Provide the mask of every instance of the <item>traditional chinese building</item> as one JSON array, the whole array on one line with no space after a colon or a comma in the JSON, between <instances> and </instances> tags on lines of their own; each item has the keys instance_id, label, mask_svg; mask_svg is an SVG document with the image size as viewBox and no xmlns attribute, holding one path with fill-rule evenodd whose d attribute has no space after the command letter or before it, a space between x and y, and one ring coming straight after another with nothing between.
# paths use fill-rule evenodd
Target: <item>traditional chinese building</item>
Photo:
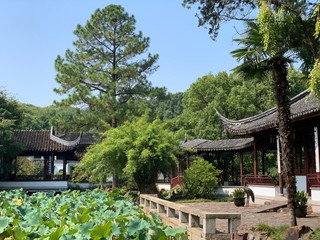
<instances>
[{"instance_id":1,"label":"traditional chinese building","mask_svg":"<svg viewBox=\"0 0 320 240\"><path fill-rule=\"evenodd\" d=\"M249 138L242 138L232 139L216 140L196 139L188 141L185 141L179 146L186 149L193 149L197 155L201 156L206 160L213 164L217 169L222 170L222 173L220 177L221 185L241 184L242 183L241 179L243 178L243 154L248 153L251 155L253 147L253 137ZM181 183L179 176L183 175L182 171L187 168L189 164L188 161L182 161L179 166L178 177L173 178L172 185L176 185L175 181ZM240 161L240 169L234 162L234 156L238 154Z\"/></svg>"},{"instance_id":2,"label":"traditional chinese building","mask_svg":"<svg viewBox=\"0 0 320 240\"><path fill-rule=\"evenodd\" d=\"M67 182L75 165L79 162L85 151L86 147L94 143L96 134L92 133L81 134L79 133L71 133L60 135L56 135L53 130L53 128L50 130L31 130L25 131L19 130L14 132L14 141L21 147L22 151L18 154L16 158L12 159L5 158L0 167L1 174L0 177L0 188L10 188L10 186L19 186L18 182L24 182L24 183L20 187L29 186L25 182L29 182L29 183L38 181L44 190L48 185L55 185L48 182L63 181L63 186L67 186ZM25 162L29 162L27 166L37 166L38 172L33 171L33 174L22 174L19 170L19 159L23 159Z\"/></svg>"},{"instance_id":3,"label":"traditional chinese building","mask_svg":"<svg viewBox=\"0 0 320 240\"><path fill-rule=\"evenodd\" d=\"M316 187L320 187L320 170L319 147L320 108L320 102L318 98L307 90L292 98L290 102L292 126L293 132L293 139L295 163L295 170L297 182L297 189L306 191L310 193L312 188ZM253 136L253 171L251 176L245 176L247 183L255 185L263 185L274 184L269 182L270 177L264 175L265 155L268 152L275 152L277 157L277 163L278 169L280 194L283 194L284 185L282 179L282 165L280 153L281 146L280 145L278 129L278 120L276 107L262 113L245 119L237 120L231 120L218 113L225 129L230 133L236 136Z\"/></svg>"}]
</instances>

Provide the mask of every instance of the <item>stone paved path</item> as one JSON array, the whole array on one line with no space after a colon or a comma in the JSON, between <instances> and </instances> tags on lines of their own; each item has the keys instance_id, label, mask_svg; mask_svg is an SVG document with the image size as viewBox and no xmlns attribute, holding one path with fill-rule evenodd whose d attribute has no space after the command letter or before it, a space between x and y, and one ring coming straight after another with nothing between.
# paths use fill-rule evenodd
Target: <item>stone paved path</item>
<instances>
[{"instance_id":1,"label":"stone paved path","mask_svg":"<svg viewBox=\"0 0 320 240\"><path fill-rule=\"evenodd\" d=\"M184 205L201 210L211 212L220 212L241 213L241 224L247 224L253 226L263 223L271 226L275 226L290 225L290 215L287 208L280 209L276 212L255 213L258 208L266 207L263 205L258 205L252 204L248 207L237 207L231 202L206 202L204 203L182 203ZM316 228L320 228L320 213L308 213L307 217L303 218L297 218L298 225L305 225L310 227L314 229ZM227 226L227 222L223 220L219 220L217 223L217 230L222 232L226 232Z\"/></svg>"}]
</instances>

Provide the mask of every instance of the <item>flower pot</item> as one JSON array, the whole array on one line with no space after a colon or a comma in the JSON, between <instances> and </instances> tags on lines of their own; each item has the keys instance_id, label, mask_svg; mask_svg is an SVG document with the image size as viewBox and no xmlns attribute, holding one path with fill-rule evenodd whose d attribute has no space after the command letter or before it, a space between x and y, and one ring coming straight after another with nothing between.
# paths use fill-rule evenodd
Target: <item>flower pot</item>
<instances>
[{"instance_id":1,"label":"flower pot","mask_svg":"<svg viewBox=\"0 0 320 240\"><path fill-rule=\"evenodd\" d=\"M295 210L296 217L306 217L307 213L307 206L298 206L300 207L296 207Z\"/></svg>"},{"instance_id":2,"label":"flower pot","mask_svg":"<svg viewBox=\"0 0 320 240\"><path fill-rule=\"evenodd\" d=\"M244 206L245 204L245 198L233 198L233 199L235 206Z\"/></svg>"}]
</instances>

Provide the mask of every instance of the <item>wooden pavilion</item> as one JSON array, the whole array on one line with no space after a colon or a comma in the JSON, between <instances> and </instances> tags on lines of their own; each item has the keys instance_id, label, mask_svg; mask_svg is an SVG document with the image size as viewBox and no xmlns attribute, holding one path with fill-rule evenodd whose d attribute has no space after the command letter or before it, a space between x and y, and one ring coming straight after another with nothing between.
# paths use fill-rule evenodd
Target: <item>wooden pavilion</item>
<instances>
[{"instance_id":1,"label":"wooden pavilion","mask_svg":"<svg viewBox=\"0 0 320 240\"><path fill-rule=\"evenodd\" d=\"M202 156L205 159L210 162L218 169L222 170L221 181L221 185L228 185L236 183L242 185L243 171L243 153L251 153L253 148L253 138L239 138L237 139L211 140L199 139L192 140L188 141L188 140L185 141L179 146L186 149L191 149L195 150L195 154ZM179 175L181 179L183 169L188 168L188 161L186 161L184 166L179 165L178 173L178 177L172 179L172 185L174 186L178 180L179 184ZM239 155L240 163L240 169L235 169L234 158L235 153Z\"/></svg>"},{"instance_id":2,"label":"wooden pavilion","mask_svg":"<svg viewBox=\"0 0 320 240\"><path fill-rule=\"evenodd\" d=\"M52 127L51 130L30 130L26 131L22 130L18 130L14 132L14 140L22 149L15 159L4 158L4 162L0 166L1 175L0 176L0 188L8 188L1 186L7 182L25 181L29 182L36 181L67 181L74 165L78 163L83 155L86 148L87 147L95 142L95 133L89 133L84 134L76 133L71 133L60 135L56 135ZM17 163L17 158L22 156L25 157L31 161L36 162L42 167L37 175L24 175L18 174ZM62 165L59 174L55 174L55 169L58 165ZM4 166L7 165L11 165L11 169L9 172Z\"/></svg>"},{"instance_id":3,"label":"wooden pavilion","mask_svg":"<svg viewBox=\"0 0 320 240\"><path fill-rule=\"evenodd\" d=\"M292 98L290 102L293 136L295 162L296 166L295 170L297 182L297 189L300 191L304 190L310 193L311 187L320 187L320 170L319 147L320 108L320 101L315 95L307 90ZM265 155L268 151L272 151L276 153L277 159L279 187L280 187L280 194L283 194L284 185L282 179L282 163L280 153L281 148L279 139L277 113L276 107L262 113L245 119L237 120L231 120L218 113L225 129L230 133L236 136L253 136L253 172L251 176L245 176L246 181L251 184L268 184L269 182L263 180L269 177L264 175Z\"/></svg>"}]
</instances>

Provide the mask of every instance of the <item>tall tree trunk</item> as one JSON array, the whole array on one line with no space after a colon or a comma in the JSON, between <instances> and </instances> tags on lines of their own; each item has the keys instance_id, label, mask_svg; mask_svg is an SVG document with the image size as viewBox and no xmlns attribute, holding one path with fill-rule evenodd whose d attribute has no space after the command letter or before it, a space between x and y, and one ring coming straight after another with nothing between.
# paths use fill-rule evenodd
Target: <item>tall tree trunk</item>
<instances>
[{"instance_id":1,"label":"tall tree trunk","mask_svg":"<svg viewBox=\"0 0 320 240\"><path fill-rule=\"evenodd\" d=\"M114 169L112 181L112 189L114 189L118 187L119 186L118 179L118 174L116 170L117 169Z\"/></svg>"},{"instance_id":2,"label":"tall tree trunk","mask_svg":"<svg viewBox=\"0 0 320 240\"><path fill-rule=\"evenodd\" d=\"M285 59L282 58L278 59L274 59L271 64L272 71L272 75L274 91L276 99L277 106L279 130L281 150L281 154L283 165L283 170L286 182L286 186L288 195L288 206L290 213L291 219L290 217L291 226L296 226L297 222L295 213L295 209L296 203L295 204L296 188L295 165L293 154L292 134L292 130L290 114L290 103L288 94L289 88L289 84L287 78L287 63Z\"/></svg>"},{"instance_id":3,"label":"tall tree trunk","mask_svg":"<svg viewBox=\"0 0 320 240\"><path fill-rule=\"evenodd\" d=\"M113 173L112 184L112 189L114 189L118 187L119 187L119 183L118 178L119 180L118 174L118 170L115 166ZM117 120L116 116L113 116L112 119L112 128L117 128Z\"/></svg>"}]
</instances>

